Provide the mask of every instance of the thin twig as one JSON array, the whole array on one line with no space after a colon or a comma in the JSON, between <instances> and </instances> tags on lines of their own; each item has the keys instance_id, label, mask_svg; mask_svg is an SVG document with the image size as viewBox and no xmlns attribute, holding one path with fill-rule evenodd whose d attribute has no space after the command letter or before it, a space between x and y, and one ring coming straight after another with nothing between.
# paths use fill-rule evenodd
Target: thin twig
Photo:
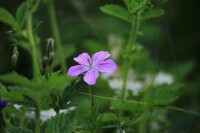
<instances>
[{"instance_id":1,"label":"thin twig","mask_svg":"<svg viewBox=\"0 0 200 133\"><path fill-rule=\"evenodd\" d=\"M177 107L171 106L164 106L165 108L177 111L184 112L195 115L200 116L200 113L195 111L185 109ZM103 99L107 100L120 101L122 100L120 99L118 99L106 97L103 96L93 95L94 97ZM126 100L124 102L126 103L130 103L143 105L147 105L147 103L143 102ZM82 92L79 92L84 95L91 96L90 94Z\"/></svg>"}]
</instances>

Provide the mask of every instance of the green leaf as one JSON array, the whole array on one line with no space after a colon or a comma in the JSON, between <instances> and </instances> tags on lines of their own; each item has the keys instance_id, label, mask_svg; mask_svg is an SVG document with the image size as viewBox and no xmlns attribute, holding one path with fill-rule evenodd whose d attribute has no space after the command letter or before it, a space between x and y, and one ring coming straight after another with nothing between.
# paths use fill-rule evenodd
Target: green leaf
<instances>
[{"instance_id":1,"label":"green leaf","mask_svg":"<svg viewBox=\"0 0 200 133\"><path fill-rule=\"evenodd\" d=\"M29 44L30 43L24 40L22 40L17 44L19 45L25 49L29 52L31 53L31 48Z\"/></svg>"},{"instance_id":2,"label":"green leaf","mask_svg":"<svg viewBox=\"0 0 200 133\"><path fill-rule=\"evenodd\" d=\"M21 29L20 28L14 17L6 10L2 8L0 8L0 21L8 25L17 30Z\"/></svg>"},{"instance_id":3,"label":"green leaf","mask_svg":"<svg viewBox=\"0 0 200 133\"><path fill-rule=\"evenodd\" d=\"M63 114L58 114L54 117L50 119L47 123L47 127L45 131L45 133L71 133L75 131L76 129L76 115L75 113L67 114L61 113Z\"/></svg>"},{"instance_id":4,"label":"green leaf","mask_svg":"<svg viewBox=\"0 0 200 133\"><path fill-rule=\"evenodd\" d=\"M24 99L21 93L16 91L11 90L9 91L6 90L8 89L4 88L6 87L0 84L0 98L2 98L9 101L16 100L23 100Z\"/></svg>"},{"instance_id":5,"label":"green leaf","mask_svg":"<svg viewBox=\"0 0 200 133\"><path fill-rule=\"evenodd\" d=\"M27 5L25 2L21 4L18 8L16 14L16 19L21 28L22 28L25 22L27 13Z\"/></svg>"},{"instance_id":6,"label":"green leaf","mask_svg":"<svg viewBox=\"0 0 200 133\"><path fill-rule=\"evenodd\" d=\"M4 96L4 95L8 93L9 92L5 89L7 88L1 84L0 85L0 98Z\"/></svg>"},{"instance_id":7,"label":"green leaf","mask_svg":"<svg viewBox=\"0 0 200 133\"><path fill-rule=\"evenodd\" d=\"M152 0L150 1L154 4L163 4L169 1L167 0Z\"/></svg>"},{"instance_id":8,"label":"green leaf","mask_svg":"<svg viewBox=\"0 0 200 133\"><path fill-rule=\"evenodd\" d=\"M73 97L78 93L80 92L80 90L84 85L83 81L81 80L77 81L79 82L76 81L75 83L71 83L70 85L66 87L62 94L62 98L60 99L63 100L59 103L65 104L65 103L70 101L72 98Z\"/></svg>"},{"instance_id":9,"label":"green leaf","mask_svg":"<svg viewBox=\"0 0 200 133\"><path fill-rule=\"evenodd\" d=\"M143 7L144 7L144 6L147 2L149 0L124 0L124 1L126 4L128 8L129 12L133 13L134 12L135 12L139 9Z\"/></svg>"},{"instance_id":10,"label":"green leaf","mask_svg":"<svg viewBox=\"0 0 200 133\"><path fill-rule=\"evenodd\" d=\"M48 79L48 80L41 84L41 87L44 89L48 89L50 90L52 89L61 90L59 89L64 90L64 88L70 84L73 79L74 81L74 78L69 77L65 75L55 75L51 77Z\"/></svg>"},{"instance_id":11,"label":"green leaf","mask_svg":"<svg viewBox=\"0 0 200 133\"><path fill-rule=\"evenodd\" d=\"M10 83L17 85L20 85L28 87L33 87L34 86L33 82L29 80L25 77L20 75L15 72L11 73L5 75L1 75L0 77L0 81L1 80L5 82Z\"/></svg>"},{"instance_id":12,"label":"green leaf","mask_svg":"<svg viewBox=\"0 0 200 133\"><path fill-rule=\"evenodd\" d=\"M11 127L13 128L8 128L6 132L7 133L34 133L32 131L24 127Z\"/></svg>"},{"instance_id":13,"label":"green leaf","mask_svg":"<svg viewBox=\"0 0 200 133\"><path fill-rule=\"evenodd\" d=\"M115 121L117 119L116 114L112 113L103 113L101 120L102 122L106 122Z\"/></svg>"},{"instance_id":14,"label":"green leaf","mask_svg":"<svg viewBox=\"0 0 200 133\"><path fill-rule=\"evenodd\" d=\"M166 84L160 85L154 88L149 89L146 94L145 97L145 101L150 104L159 105L166 105L171 103L178 99L178 89L183 86L182 85L177 83L175 83L170 85Z\"/></svg>"},{"instance_id":15,"label":"green leaf","mask_svg":"<svg viewBox=\"0 0 200 133\"><path fill-rule=\"evenodd\" d=\"M119 110L123 110L128 111L132 113L136 113L140 111L142 109L138 107L140 106L140 105L132 103L128 103L126 102L122 103L121 101L112 101L111 105L116 109Z\"/></svg>"},{"instance_id":16,"label":"green leaf","mask_svg":"<svg viewBox=\"0 0 200 133\"><path fill-rule=\"evenodd\" d=\"M164 15L164 13L165 13L163 9L159 8L150 8L152 9L148 9L142 12L144 13L141 14L141 18L144 19L142 20L149 19L157 17Z\"/></svg>"},{"instance_id":17,"label":"green leaf","mask_svg":"<svg viewBox=\"0 0 200 133\"><path fill-rule=\"evenodd\" d=\"M23 86L12 86L8 87L9 90L17 92L23 95L31 97L31 98L35 98L35 94L34 90L33 90L29 88L27 88Z\"/></svg>"},{"instance_id":18,"label":"green leaf","mask_svg":"<svg viewBox=\"0 0 200 133\"><path fill-rule=\"evenodd\" d=\"M128 11L124 8L118 5L110 4L108 5L107 5L100 7L100 10L105 13L112 16L119 18L126 21L131 22L131 16Z\"/></svg>"},{"instance_id":19,"label":"green leaf","mask_svg":"<svg viewBox=\"0 0 200 133\"><path fill-rule=\"evenodd\" d=\"M22 111L20 111L18 110L13 106L7 106L4 110L5 113L16 117L20 119L22 118L23 120L23 116L24 118L26 114ZM23 108L24 107L20 108L20 110Z\"/></svg>"}]
</instances>

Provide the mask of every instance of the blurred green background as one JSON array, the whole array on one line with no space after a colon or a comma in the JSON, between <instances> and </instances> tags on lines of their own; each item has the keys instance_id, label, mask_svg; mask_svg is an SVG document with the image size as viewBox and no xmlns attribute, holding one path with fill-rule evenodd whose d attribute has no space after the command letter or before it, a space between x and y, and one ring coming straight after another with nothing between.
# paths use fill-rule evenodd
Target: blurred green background
<instances>
[{"instance_id":1,"label":"blurred green background","mask_svg":"<svg viewBox=\"0 0 200 133\"><path fill-rule=\"evenodd\" d=\"M147 49L150 54L150 57L163 69L175 73L179 80L185 84L181 92L181 96L174 106L195 110L200 112L200 51L200 0L195 0L191 1L185 0L169 0L163 7L167 13L164 16L144 22L141 26L141 30L144 34L139 37L139 42ZM83 52L92 53L96 51L109 49L108 45L110 36L114 35L120 38L127 39L130 25L120 20L104 14L100 12L99 7L105 4L114 3L123 5L122 0L57 0L55 3L57 19L63 44L63 45L71 47L65 51L72 53L67 60L66 59L68 67L75 63L72 60L73 56ZM5 32L10 30L10 28L0 22L0 59L1 63L0 68L0 74L4 74L14 70L31 78L32 73L30 56L28 52L21 48L19 48L19 60L16 67L12 67L11 63L12 51L13 47L11 45L12 43L9 39L9 35ZM190 114L178 112L171 112L168 117L172 123L173 123L168 132L175 133L183 131L190 133L200 133L200 118ZM41 4L38 10L34 15L34 22L41 22L41 23L37 32L41 38L40 47L44 48L47 38L52 37L47 8L45 4ZM0 0L0 6L10 11L14 15L17 8L24 0Z\"/></svg>"}]
</instances>

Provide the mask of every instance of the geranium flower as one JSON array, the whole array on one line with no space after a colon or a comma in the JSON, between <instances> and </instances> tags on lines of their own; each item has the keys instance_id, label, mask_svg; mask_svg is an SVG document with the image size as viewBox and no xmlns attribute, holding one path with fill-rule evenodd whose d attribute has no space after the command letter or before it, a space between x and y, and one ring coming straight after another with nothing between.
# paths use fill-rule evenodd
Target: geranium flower
<instances>
[{"instance_id":1,"label":"geranium flower","mask_svg":"<svg viewBox=\"0 0 200 133\"><path fill-rule=\"evenodd\" d=\"M92 59L87 53L83 53L73 59L80 65L73 66L69 68L67 75L72 77L77 76L83 73L84 75L83 79L86 83L90 85L94 85L96 82L97 77L98 79L99 73L99 72L103 72L105 73L110 72L114 72L117 68L117 66L113 60L109 59L106 58L110 57L110 56L109 52L105 51L101 51L96 53L92 56Z\"/></svg>"}]
</instances>

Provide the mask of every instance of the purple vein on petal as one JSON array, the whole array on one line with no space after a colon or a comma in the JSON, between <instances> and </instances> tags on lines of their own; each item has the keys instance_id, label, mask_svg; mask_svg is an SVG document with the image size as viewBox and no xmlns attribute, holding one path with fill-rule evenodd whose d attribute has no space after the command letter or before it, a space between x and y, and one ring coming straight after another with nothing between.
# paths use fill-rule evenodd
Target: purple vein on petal
<instances>
[{"instance_id":1,"label":"purple vein on petal","mask_svg":"<svg viewBox=\"0 0 200 133\"><path fill-rule=\"evenodd\" d=\"M77 76L82 73L90 69L88 68L90 67L86 67L82 65L78 65L70 67L67 73L68 76L73 76L71 77L76 76Z\"/></svg>"},{"instance_id":2,"label":"purple vein on petal","mask_svg":"<svg viewBox=\"0 0 200 133\"><path fill-rule=\"evenodd\" d=\"M102 61L108 58L109 56L110 58L110 56L109 52L105 51L101 51L96 53L92 56L92 60L93 64L92 65L94 66L98 64Z\"/></svg>"},{"instance_id":3,"label":"purple vein on petal","mask_svg":"<svg viewBox=\"0 0 200 133\"><path fill-rule=\"evenodd\" d=\"M103 61L96 66L95 68L100 72L114 72L117 68L117 66L113 60L109 59L104 61Z\"/></svg>"},{"instance_id":4,"label":"purple vein on petal","mask_svg":"<svg viewBox=\"0 0 200 133\"><path fill-rule=\"evenodd\" d=\"M83 53L81 54L77 57L74 58L75 61L81 65L90 66L91 64L91 60L90 56L86 53Z\"/></svg>"},{"instance_id":5,"label":"purple vein on petal","mask_svg":"<svg viewBox=\"0 0 200 133\"><path fill-rule=\"evenodd\" d=\"M94 69L90 69L92 70L87 71L83 78L86 83L90 85L94 85L95 84L97 79L99 75L98 71Z\"/></svg>"}]
</instances>

